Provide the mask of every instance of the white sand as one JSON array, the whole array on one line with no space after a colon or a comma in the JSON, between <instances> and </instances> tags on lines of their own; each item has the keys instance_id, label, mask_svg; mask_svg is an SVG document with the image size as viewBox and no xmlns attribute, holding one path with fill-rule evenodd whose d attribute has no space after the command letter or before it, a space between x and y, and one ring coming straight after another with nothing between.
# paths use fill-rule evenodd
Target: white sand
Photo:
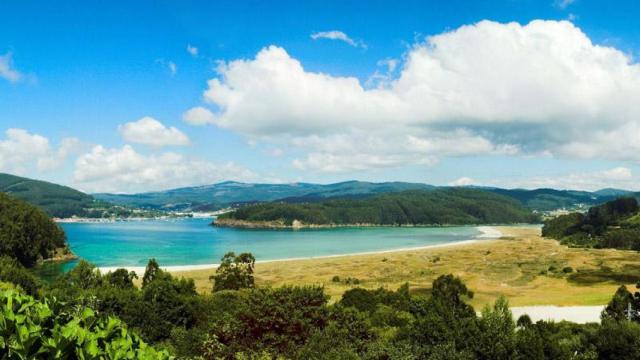
<instances>
[{"instance_id":1,"label":"white sand","mask_svg":"<svg viewBox=\"0 0 640 360\"><path fill-rule=\"evenodd\" d=\"M468 240L464 240L456 242L423 246L419 247L402 248L386 250L364 252L308 257L288 258L271 260L257 261L257 263L284 262L287 261L306 260L363 255L371 255L398 252L436 248L465 245L484 240L497 239L501 237L502 233L494 227L486 226L478 226L477 230L481 232L475 239ZM201 264L199 265L188 265L166 266L161 266L162 269L169 272L177 272L214 269L220 264ZM129 271L133 271L139 275L144 274L145 270L145 266L111 266L109 267L100 267L99 270L103 273L114 271L118 269L123 268Z\"/></svg>"},{"instance_id":2,"label":"white sand","mask_svg":"<svg viewBox=\"0 0 640 360\"><path fill-rule=\"evenodd\" d=\"M527 313L533 322L540 320L552 320L557 322L562 321L568 321L576 323L581 323L600 322L600 315L605 306L568 306L564 307L556 306L529 306L525 307L512 307L511 310L515 321L522 315Z\"/></svg>"}]
</instances>

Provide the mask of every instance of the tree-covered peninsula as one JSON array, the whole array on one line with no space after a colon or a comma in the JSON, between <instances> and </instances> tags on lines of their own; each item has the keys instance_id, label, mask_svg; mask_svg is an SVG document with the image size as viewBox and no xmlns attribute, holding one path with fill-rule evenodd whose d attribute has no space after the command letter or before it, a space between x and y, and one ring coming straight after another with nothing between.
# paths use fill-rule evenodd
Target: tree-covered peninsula
<instances>
[{"instance_id":1,"label":"tree-covered peninsula","mask_svg":"<svg viewBox=\"0 0 640 360\"><path fill-rule=\"evenodd\" d=\"M496 224L527 223L536 222L539 218L515 199L478 189L446 188L427 191L414 190L392 193L387 193L364 199L337 199L314 203L298 203L294 204L281 202L262 203L243 207L218 217L214 224L218 226L247 227L294 227L370 225L393 226Z\"/></svg>"}]
</instances>

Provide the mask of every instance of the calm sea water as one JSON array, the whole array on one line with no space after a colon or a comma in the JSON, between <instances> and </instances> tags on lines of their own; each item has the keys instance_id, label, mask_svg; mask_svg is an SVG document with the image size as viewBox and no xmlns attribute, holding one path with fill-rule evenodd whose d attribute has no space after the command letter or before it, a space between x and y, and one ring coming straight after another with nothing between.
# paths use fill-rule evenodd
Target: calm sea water
<instances>
[{"instance_id":1,"label":"calm sea water","mask_svg":"<svg viewBox=\"0 0 640 360\"><path fill-rule=\"evenodd\" d=\"M334 255L417 247L455 242L475 238L480 232L474 227L406 228L382 227L378 228L345 228L302 230L249 230L211 227L209 219L180 219L176 220L139 221L106 223L68 223L62 224L68 238L68 242L74 253L100 267L125 266L145 266L149 258L156 258L162 266L209 264L218 263L220 258L228 251L253 253L257 260L266 260Z\"/></svg>"}]
</instances>

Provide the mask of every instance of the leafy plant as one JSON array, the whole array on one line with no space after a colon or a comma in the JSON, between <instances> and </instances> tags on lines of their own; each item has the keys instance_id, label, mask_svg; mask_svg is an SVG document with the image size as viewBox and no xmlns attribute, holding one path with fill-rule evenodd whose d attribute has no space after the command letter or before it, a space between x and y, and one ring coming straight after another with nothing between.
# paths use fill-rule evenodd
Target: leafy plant
<instances>
[{"instance_id":1,"label":"leafy plant","mask_svg":"<svg viewBox=\"0 0 640 360\"><path fill-rule=\"evenodd\" d=\"M72 358L83 359L173 359L167 352L156 350L149 346L128 330L124 323L114 317L101 318L91 308L70 308L54 300L37 301L32 297L13 290L2 290L0 294L0 357L4 359L43 359L47 358L66 359Z\"/></svg>"}]
</instances>

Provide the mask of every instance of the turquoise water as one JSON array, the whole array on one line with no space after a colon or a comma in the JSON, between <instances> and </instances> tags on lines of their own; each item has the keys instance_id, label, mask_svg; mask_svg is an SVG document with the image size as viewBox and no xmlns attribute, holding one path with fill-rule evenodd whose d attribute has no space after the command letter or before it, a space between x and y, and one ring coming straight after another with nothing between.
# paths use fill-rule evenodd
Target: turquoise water
<instances>
[{"instance_id":1,"label":"turquoise water","mask_svg":"<svg viewBox=\"0 0 640 360\"><path fill-rule=\"evenodd\" d=\"M474 238L480 232L474 227L404 228L391 227L369 228L346 228L299 230L251 230L211 227L209 219L189 219L138 221L107 223L69 223L61 224L67 235L70 246L74 253L100 267L125 266L145 266L149 258L156 258L162 266L208 264L217 263L224 254L229 251L253 253L257 260L266 260L348 254L363 252L408 248L450 243Z\"/></svg>"}]
</instances>

